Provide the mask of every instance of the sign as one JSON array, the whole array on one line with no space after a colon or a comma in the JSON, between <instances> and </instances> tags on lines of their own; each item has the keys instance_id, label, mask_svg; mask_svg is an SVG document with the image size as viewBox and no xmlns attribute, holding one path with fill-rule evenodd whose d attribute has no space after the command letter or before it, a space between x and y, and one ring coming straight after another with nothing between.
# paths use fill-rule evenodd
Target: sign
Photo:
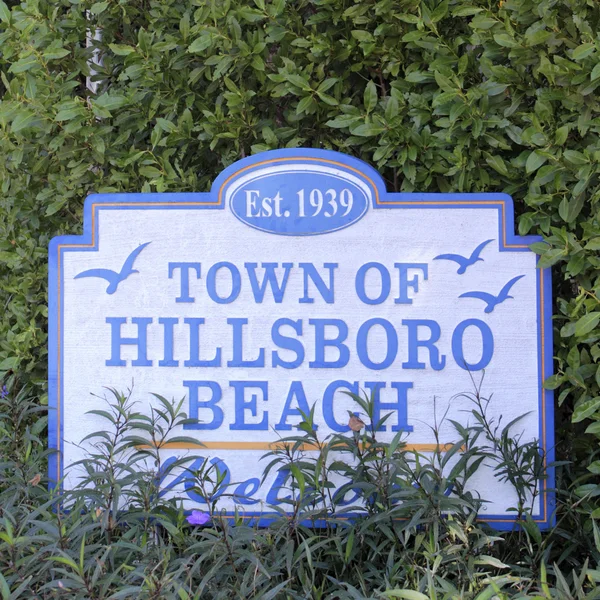
<instances>
[{"instance_id":1,"label":"sign","mask_svg":"<svg viewBox=\"0 0 600 600\"><path fill-rule=\"evenodd\" d=\"M226 470L230 487L219 506L230 511L240 508L246 515L261 516L276 501L282 475L274 472L261 483L264 462L259 460L282 436L293 435L302 415L314 405L318 436L349 432L349 412L357 407L344 392L365 392L376 400L376 416L390 415L379 435L385 441L403 431L409 447L426 454L436 447L431 430L435 405L451 419L466 423L471 407L454 394L471 390L471 375L485 371L485 389L491 396L489 415L506 423L525 414L518 427L524 441L538 439L547 463L553 458L553 395L541 386L552 370L550 271L536 269L536 255L527 247L538 238L515 236L512 198L500 193L447 194L388 193L380 175L367 164L348 156L324 150L293 149L261 153L231 165L216 179L210 193L99 194L86 198L83 235L57 237L50 244L50 363L51 445L61 451L50 463L50 477L75 486L78 474L68 467L85 456L81 440L107 425L89 410L101 409L104 386L126 391L134 382L134 395L148 412L155 395L185 399L185 411L193 421L178 432L205 444L164 448L164 458L191 456L197 469L206 459ZM485 519L499 528L512 527L516 495L484 464L471 483L488 502ZM541 481L533 518L544 528L551 520L552 473ZM442 441L456 442L456 434L447 419L440 430ZM188 493L187 508L198 508L202 499Z\"/></svg>"}]
</instances>

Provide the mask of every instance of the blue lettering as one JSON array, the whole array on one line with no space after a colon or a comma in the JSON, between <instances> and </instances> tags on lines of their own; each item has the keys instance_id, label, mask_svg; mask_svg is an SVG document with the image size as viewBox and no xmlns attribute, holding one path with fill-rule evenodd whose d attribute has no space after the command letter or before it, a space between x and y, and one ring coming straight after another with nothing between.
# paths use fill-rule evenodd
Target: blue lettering
<instances>
[{"instance_id":1,"label":"blue lettering","mask_svg":"<svg viewBox=\"0 0 600 600\"><path fill-rule=\"evenodd\" d=\"M372 389L373 399L373 422L378 431L386 431L386 426L380 423L382 410L393 410L397 411L398 424L393 426L391 430L395 432L400 431L413 432L413 426L407 424L407 396L408 390L412 388L414 384L407 382L392 382L391 387L397 390L397 402L381 402L380 395L380 389L386 387L386 384L382 382L365 382L365 387Z\"/></svg>"},{"instance_id":2,"label":"blue lettering","mask_svg":"<svg viewBox=\"0 0 600 600\"><path fill-rule=\"evenodd\" d=\"M272 327L271 334L272 340L278 347L295 352L296 358L292 361L286 361L280 358L278 351L272 351L272 368L280 366L287 369L295 369L303 363L305 354L303 345L301 341L282 335L279 331L280 327L285 326L290 326L298 335L302 336L302 320L300 319L295 321L287 318L280 318L275 321Z\"/></svg>"},{"instance_id":3,"label":"blue lettering","mask_svg":"<svg viewBox=\"0 0 600 600\"><path fill-rule=\"evenodd\" d=\"M359 298L363 303L371 305L380 304L385 301L389 294L390 293L391 281L389 273L385 266L376 262L370 262L361 266L357 272L355 279L355 286L356 292ZM372 268L379 271L381 279L381 291L378 297L374 298L369 298L366 293L365 286L365 281L367 273Z\"/></svg>"},{"instance_id":4,"label":"blue lettering","mask_svg":"<svg viewBox=\"0 0 600 600\"><path fill-rule=\"evenodd\" d=\"M374 370L381 370L389 367L394 361L396 357L398 349L398 338L395 329L389 321L379 318L373 318L363 323L359 329L357 336L357 352L359 359L364 366ZM371 360L368 355L368 335L371 327L378 325L383 327L386 333L387 341L386 357L380 363L376 363Z\"/></svg>"},{"instance_id":5,"label":"blue lettering","mask_svg":"<svg viewBox=\"0 0 600 600\"><path fill-rule=\"evenodd\" d=\"M284 430L288 431L292 429L291 425L286 423L288 416L295 416L302 417L301 411L306 414L310 414L310 411L302 383L301 381L293 381L290 387L288 394L280 420L275 426L275 430ZM295 396L299 407L295 408L291 408L291 404ZM315 424L314 429L318 428Z\"/></svg>"},{"instance_id":6,"label":"blue lettering","mask_svg":"<svg viewBox=\"0 0 600 600\"><path fill-rule=\"evenodd\" d=\"M292 495L279 499L278 494L285 484L288 478L290 473L289 469L283 468L278 471L277 476L266 496L266 504L274 506L282 503L283 502L288 502L292 500Z\"/></svg>"},{"instance_id":7,"label":"blue lettering","mask_svg":"<svg viewBox=\"0 0 600 600\"><path fill-rule=\"evenodd\" d=\"M221 388L218 383L211 381L183 381L183 385L189 388L189 409L188 418L198 421L197 423L188 423L183 425L183 429L204 430L214 430L219 428L223 421L223 410L216 404L221 400L222 394ZM213 420L207 424L199 421L198 411L204 409L208 409L212 411ZM210 389L212 393L209 400L200 402L198 390L202 387Z\"/></svg>"},{"instance_id":8,"label":"blue lettering","mask_svg":"<svg viewBox=\"0 0 600 600\"><path fill-rule=\"evenodd\" d=\"M183 322L189 325L190 333L190 358L184 362L184 366L189 367L200 367L221 366L221 348L217 348L215 357L210 360L201 360L199 357L200 350L199 329L201 324L204 324L205 320L204 318L185 318Z\"/></svg>"},{"instance_id":9,"label":"blue lettering","mask_svg":"<svg viewBox=\"0 0 600 600\"><path fill-rule=\"evenodd\" d=\"M350 431L349 426L345 424L343 425L337 422L334 415L333 403L335 392L341 388L345 388L357 395L359 394L358 382L351 383L343 380L337 380L329 384L326 389L323 396L323 414L325 422L330 429L337 432L345 432Z\"/></svg>"},{"instance_id":10,"label":"blue lettering","mask_svg":"<svg viewBox=\"0 0 600 600\"><path fill-rule=\"evenodd\" d=\"M478 319L467 319L459 324L454 331L452 338L452 351L454 359L458 366L466 370L475 371L483 369L489 364L493 356L494 348L494 340L492 332L488 325L484 322ZM473 326L479 329L482 337L482 355L480 359L477 363L467 363L464 357L463 346L463 338L465 330L468 326Z\"/></svg>"},{"instance_id":11,"label":"blue lettering","mask_svg":"<svg viewBox=\"0 0 600 600\"><path fill-rule=\"evenodd\" d=\"M234 388L235 392L235 421L229 427L230 430L268 430L268 412L264 410L262 420L258 423L251 424L245 422L245 411L248 409L255 418L257 415L257 394L252 394L249 400L245 400L245 390L248 388L257 388L262 391L263 401L268 402L268 382L264 381L230 381L230 386Z\"/></svg>"},{"instance_id":12,"label":"blue lettering","mask_svg":"<svg viewBox=\"0 0 600 600\"><path fill-rule=\"evenodd\" d=\"M304 292L304 296L298 300L301 303L314 303L314 298L309 297L308 288L309 279L311 280L326 303L330 304L334 302L334 270L338 267L338 263L324 263L323 267L329 270L329 286L326 286L325 282L312 263L298 263L303 270Z\"/></svg>"},{"instance_id":13,"label":"blue lettering","mask_svg":"<svg viewBox=\"0 0 600 600\"><path fill-rule=\"evenodd\" d=\"M315 327L315 360L309 363L309 368L341 368L347 365L349 361L350 355L348 347L343 342L347 339L348 333L348 327L345 322L339 319L310 319L308 323ZM325 361L325 350L326 346L331 346L337 348L339 352L339 358L334 361ZM338 334L335 339L325 339L325 326L330 326L337 327Z\"/></svg>"},{"instance_id":14,"label":"blue lettering","mask_svg":"<svg viewBox=\"0 0 600 600\"><path fill-rule=\"evenodd\" d=\"M176 298L176 303L191 303L195 301L194 298L189 295L189 271L193 269L196 273L196 277L198 280L201 276L201 263L176 262L168 262L168 276L171 280L176 269L180 269L180 273L181 277L180 282L180 296Z\"/></svg>"},{"instance_id":15,"label":"blue lettering","mask_svg":"<svg viewBox=\"0 0 600 600\"><path fill-rule=\"evenodd\" d=\"M445 355L441 355L435 344L439 339L441 332L439 324L432 320L408 319L402 320L402 324L408 326L408 361L402 363L402 367L408 369L425 369L427 364L419 362L418 355L419 346L429 349L429 356L431 367L435 370L441 370L445 367L446 359ZM430 337L426 340L419 340L418 327L427 327L430 331Z\"/></svg>"},{"instance_id":16,"label":"blue lettering","mask_svg":"<svg viewBox=\"0 0 600 600\"><path fill-rule=\"evenodd\" d=\"M254 298L256 303L262 303L267 287L270 286L274 299L276 303L281 303L283 299L289 276L293 263L282 263L282 266L285 270L281 286L278 281L275 271L279 263L262 263L261 266L266 270L261 284L259 284L256 273L257 263L245 263L245 267L248 273Z\"/></svg>"},{"instance_id":17,"label":"blue lettering","mask_svg":"<svg viewBox=\"0 0 600 600\"><path fill-rule=\"evenodd\" d=\"M250 505L260 501L251 497L258 491L261 483L258 478L251 478L238 485L233 493L233 501L239 504Z\"/></svg>"},{"instance_id":18,"label":"blue lettering","mask_svg":"<svg viewBox=\"0 0 600 600\"><path fill-rule=\"evenodd\" d=\"M152 361L147 359L147 328L149 324L153 322L153 318L141 317L133 317L131 320L133 324L137 325L138 334L138 338L127 338L121 337L121 326L127 322L127 318L123 317L107 317L105 321L111 325L111 358L105 362L106 366L126 366L126 360L121 359L121 345L133 345L137 346L137 359L131 362L131 366L152 366Z\"/></svg>"},{"instance_id":19,"label":"blue lettering","mask_svg":"<svg viewBox=\"0 0 600 600\"><path fill-rule=\"evenodd\" d=\"M241 277L239 271L235 265L229 262L217 262L209 270L207 276L207 290L210 298L215 302L219 304L227 304L233 302L239 295L241 288ZM217 294L216 283L217 274L220 269L226 269L230 272L231 278L231 291L228 297L222 297Z\"/></svg>"},{"instance_id":20,"label":"blue lettering","mask_svg":"<svg viewBox=\"0 0 600 600\"><path fill-rule=\"evenodd\" d=\"M164 358L158 362L159 367L177 367L180 361L174 360L174 326L179 323L179 318L161 318L157 321L164 326Z\"/></svg>"},{"instance_id":21,"label":"blue lettering","mask_svg":"<svg viewBox=\"0 0 600 600\"><path fill-rule=\"evenodd\" d=\"M408 270L411 269L422 271L424 280L428 280L428 265L425 263L395 263L395 267L399 270L399 297L395 301L396 304L412 304L413 300L408 297L408 288L411 287L415 292L418 292L418 275L416 274L412 279L408 280Z\"/></svg>"},{"instance_id":22,"label":"blue lettering","mask_svg":"<svg viewBox=\"0 0 600 600\"><path fill-rule=\"evenodd\" d=\"M227 364L228 367L264 367L265 361L265 352L264 348L260 348L258 357L253 360L243 360L243 326L249 322L246 318L230 318L226 320L233 328L233 358Z\"/></svg>"},{"instance_id":23,"label":"blue lettering","mask_svg":"<svg viewBox=\"0 0 600 600\"><path fill-rule=\"evenodd\" d=\"M223 494L230 483L231 476L228 468L222 459L216 457L210 460L211 466L200 476L204 476L212 470L216 470L216 474L210 478L214 481L220 481L218 487L213 490L213 494L208 498L206 498L197 492L198 488L194 476L189 476L184 479L184 488L189 498L199 503L211 503L218 499Z\"/></svg>"}]
</instances>

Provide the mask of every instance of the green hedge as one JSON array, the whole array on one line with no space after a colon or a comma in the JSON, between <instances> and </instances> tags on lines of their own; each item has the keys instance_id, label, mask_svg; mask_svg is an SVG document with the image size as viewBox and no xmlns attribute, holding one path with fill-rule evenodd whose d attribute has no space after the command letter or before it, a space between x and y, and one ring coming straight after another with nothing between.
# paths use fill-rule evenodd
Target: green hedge
<instances>
[{"instance_id":1,"label":"green hedge","mask_svg":"<svg viewBox=\"0 0 600 600\"><path fill-rule=\"evenodd\" d=\"M593 510L600 434L600 257L600 140L600 101L600 4L595 0L111 0L97 2L74 0L0 0L0 307L0 371L14 370L44 398L46 371L46 270L48 241L53 235L81 232L83 199L91 192L142 191L205 191L222 168L243 156L273 148L302 146L337 149L368 161L384 175L390 190L443 192L504 191L514 196L519 234L542 233L548 244L535 245L544 266L554 265L556 374L546 385L558 388L558 454L574 462L569 472L588 512ZM97 94L85 88L93 52L98 51ZM86 41L86 32L101 32L101 40Z\"/></svg>"}]
</instances>

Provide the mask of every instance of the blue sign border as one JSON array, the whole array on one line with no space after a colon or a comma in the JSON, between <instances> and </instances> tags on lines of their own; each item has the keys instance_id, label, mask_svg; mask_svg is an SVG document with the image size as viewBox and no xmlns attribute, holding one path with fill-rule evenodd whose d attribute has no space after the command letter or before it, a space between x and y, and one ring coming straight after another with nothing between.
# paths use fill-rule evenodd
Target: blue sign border
<instances>
[{"instance_id":1,"label":"blue sign border","mask_svg":"<svg viewBox=\"0 0 600 600\"><path fill-rule=\"evenodd\" d=\"M372 209L421 208L449 209L464 208L489 208L498 212L500 252L530 252L529 245L542 239L538 236L517 236L514 232L514 211L512 197L502 193L387 193L383 179L376 170L359 159L336 152L316 149L285 149L265 152L241 160L227 167L215 180L209 193L126 193L96 194L87 196L84 207L84 230L82 236L60 236L52 239L49 248L49 447L58 451L51 454L48 464L48 475L53 487L59 485L63 477L62 453L64 444L62 416L63 408L63 386L61 349L63 345L62 291L64 286L61 262L65 252L92 252L98 249L98 214L100 210L181 209L223 210L223 188L241 173L269 164L284 162L301 162L312 161L334 165L369 180L374 190ZM554 461L554 414L553 391L543 389L543 381L553 372L552 314L551 305L552 294L551 272L548 268L538 270L537 287L539 394L539 437L547 466ZM542 530L555 525L555 476L553 467L547 467L547 478L540 481L541 512L532 518ZM505 515L480 515L480 519L500 530L514 529L516 519ZM247 512L244 517L263 525L271 519L267 513ZM335 518L351 518L353 515L341 515Z\"/></svg>"}]
</instances>

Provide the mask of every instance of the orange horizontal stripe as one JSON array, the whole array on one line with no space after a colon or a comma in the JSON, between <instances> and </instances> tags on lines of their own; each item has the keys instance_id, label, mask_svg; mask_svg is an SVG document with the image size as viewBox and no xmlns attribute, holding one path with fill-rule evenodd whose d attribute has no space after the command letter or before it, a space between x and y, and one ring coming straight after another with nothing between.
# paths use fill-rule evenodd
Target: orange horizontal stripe
<instances>
[{"instance_id":1,"label":"orange horizontal stripe","mask_svg":"<svg viewBox=\"0 0 600 600\"><path fill-rule=\"evenodd\" d=\"M292 447L293 443L280 441L270 442L239 442L215 441L213 442L198 442L198 445L188 443L178 442L166 443L160 446L161 449L179 449L183 450L202 449L222 449L245 450L272 450L287 445ZM438 444L405 444L402 449L410 451L432 452L438 450ZM299 448L306 451L317 451L318 449L314 444L306 443ZM454 444L444 444L439 447L443 452L449 450ZM145 449L150 448L153 446L149 444L137 447Z\"/></svg>"}]
</instances>

